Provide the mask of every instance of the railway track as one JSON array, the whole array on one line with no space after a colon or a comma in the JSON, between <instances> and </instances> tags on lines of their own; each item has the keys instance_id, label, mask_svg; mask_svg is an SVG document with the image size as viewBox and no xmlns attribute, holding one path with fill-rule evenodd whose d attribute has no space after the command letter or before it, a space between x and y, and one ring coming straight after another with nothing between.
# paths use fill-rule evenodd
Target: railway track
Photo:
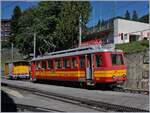
<instances>
[{"instance_id":1,"label":"railway track","mask_svg":"<svg viewBox=\"0 0 150 113\"><path fill-rule=\"evenodd\" d=\"M8 87L15 88L22 90L24 90L32 92L34 94L42 96L47 98L51 98L61 101L76 105L81 106L87 107L93 109L100 111L106 112L110 111L119 112L148 112L150 111L138 108L129 107L125 106L117 105L112 104L98 101L95 101L84 98L69 96L61 94L54 93L52 92L42 91L37 89L24 87L15 86L15 85L2 84L2 86L4 85Z\"/></svg>"},{"instance_id":2,"label":"railway track","mask_svg":"<svg viewBox=\"0 0 150 113\"><path fill-rule=\"evenodd\" d=\"M94 89L99 90L109 90L119 92L129 93L138 94L149 95L149 91L147 90L133 89L129 88L125 88L121 86L118 86L114 88L107 88L103 89L105 88L102 89L97 86L96 87L96 88L93 87L92 90L94 88ZM20 81L26 82L32 82L27 79L23 79L23 80ZM47 82L42 82L40 83L44 84ZM17 80L15 81L19 81L20 80ZM70 85L72 86L75 84ZM81 87L83 88L83 86L80 86ZM77 87L77 86L75 86L73 87ZM13 81L14 81L14 80L13 79ZM52 85L53 85L53 84L52 83ZM55 85L55 84L54 83L54 85ZM57 84L56 83L56 85L57 85ZM79 85L78 87L79 88Z\"/></svg>"},{"instance_id":3,"label":"railway track","mask_svg":"<svg viewBox=\"0 0 150 113\"><path fill-rule=\"evenodd\" d=\"M29 111L36 112L64 112L66 111L62 111L53 109L49 109L41 107L34 106L28 105L18 104L16 105L17 107L17 111L20 112L25 112Z\"/></svg>"},{"instance_id":4,"label":"railway track","mask_svg":"<svg viewBox=\"0 0 150 113\"><path fill-rule=\"evenodd\" d=\"M9 112L65 112L65 111L55 110L55 109L47 109L47 108L43 108L43 107L37 107L38 106L24 105L24 104L18 104L19 103L15 104L15 108L12 109L16 109L12 111L9 111ZM4 103L4 106L14 106L14 104L11 103ZM3 112L8 112L8 111L5 110ZM15 111L16 110L16 111Z\"/></svg>"},{"instance_id":5,"label":"railway track","mask_svg":"<svg viewBox=\"0 0 150 113\"><path fill-rule=\"evenodd\" d=\"M149 95L149 91L147 90L133 89L120 87L117 87L112 90L113 91L122 92L126 93L130 93L137 94Z\"/></svg>"}]
</instances>

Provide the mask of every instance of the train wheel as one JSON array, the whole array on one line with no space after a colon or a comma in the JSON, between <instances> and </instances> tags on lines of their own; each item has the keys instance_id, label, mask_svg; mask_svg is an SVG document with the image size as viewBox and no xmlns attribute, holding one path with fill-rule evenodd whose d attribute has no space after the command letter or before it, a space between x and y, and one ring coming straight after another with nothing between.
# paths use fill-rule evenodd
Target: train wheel
<instances>
[{"instance_id":1,"label":"train wheel","mask_svg":"<svg viewBox=\"0 0 150 113\"><path fill-rule=\"evenodd\" d=\"M38 81L37 78L30 78L30 80L31 82L36 83Z\"/></svg>"}]
</instances>

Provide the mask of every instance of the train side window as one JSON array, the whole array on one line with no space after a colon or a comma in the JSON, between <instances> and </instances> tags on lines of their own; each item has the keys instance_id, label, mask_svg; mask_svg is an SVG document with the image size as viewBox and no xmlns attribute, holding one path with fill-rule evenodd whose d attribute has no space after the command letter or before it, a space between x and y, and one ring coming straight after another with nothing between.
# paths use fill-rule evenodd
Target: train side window
<instances>
[{"instance_id":1,"label":"train side window","mask_svg":"<svg viewBox=\"0 0 150 113\"><path fill-rule=\"evenodd\" d=\"M102 65L102 56L100 55L96 55L96 67L101 67Z\"/></svg>"},{"instance_id":2,"label":"train side window","mask_svg":"<svg viewBox=\"0 0 150 113\"><path fill-rule=\"evenodd\" d=\"M77 59L76 58L72 58L72 66L73 68L77 68Z\"/></svg>"},{"instance_id":3,"label":"train side window","mask_svg":"<svg viewBox=\"0 0 150 113\"><path fill-rule=\"evenodd\" d=\"M42 61L42 68L45 69L46 69L46 61Z\"/></svg>"},{"instance_id":4,"label":"train side window","mask_svg":"<svg viewBox=\"0 0 150 113\"><path fill-rule=\"evenodd\" d=\"M48 60L48 69L52 69L53 68L53 64L52 60Z\"/></svg>"},{"instance_id":5,"label":"train side window","mask_svg":"<svg viewBox=\"0 0 150 113\"><path fill-rule=\"evenodd\" d=\"M84 68L85 66L85 58L86 57L82 56L80 58L80 68Z\"/></svg>"},{"instance_id":6,"label":"train side window","mask_svg":"<svg viewBox=\"0 0 150 113\"><path fill-rule=\"evenodd\" d=\"M40 69L41 67L40 61L36 62L36 69Z\"/></svg>"},{"instance_id":7,"label":"train side window","mask_svg":"<svg viewBox=\"0 0 150 113\"><path fill-rule=\"evenodd\" d=\"M64 68L70 68L71 67L70 62L70 60L66 58L64 58Z\"/></svg>"},{"instance_id":8,"label":"train side window","mask_svg":"<svg viewBox=\"0 0 150 113\"><path fill-rule=\"evenodd\" d=\"M56 59L55 62L56 65L56 69L58 69L62 68L62 64L60 59Z\"/></svg>"}]
</instances>

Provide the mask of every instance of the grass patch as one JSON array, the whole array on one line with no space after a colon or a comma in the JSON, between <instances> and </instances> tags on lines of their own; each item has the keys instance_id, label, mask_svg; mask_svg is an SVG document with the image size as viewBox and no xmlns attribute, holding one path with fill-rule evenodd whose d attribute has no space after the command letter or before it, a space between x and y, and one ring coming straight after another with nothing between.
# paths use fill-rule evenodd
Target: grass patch
<instances>
[{"instance_id":1,"label":"grass patch","mask_svg":"<svg viewBox=\"0 0 150 113\"><path fill-rule=\"evenodd\" d=\"M142 41L138 41L130 43L120 44L116 44L116 49L120 49L124 51L124 52L128 54L131 53L139 52L147 50L149 47L149 41L148 40L144 40Z\"/></svg>"}]
</instances>

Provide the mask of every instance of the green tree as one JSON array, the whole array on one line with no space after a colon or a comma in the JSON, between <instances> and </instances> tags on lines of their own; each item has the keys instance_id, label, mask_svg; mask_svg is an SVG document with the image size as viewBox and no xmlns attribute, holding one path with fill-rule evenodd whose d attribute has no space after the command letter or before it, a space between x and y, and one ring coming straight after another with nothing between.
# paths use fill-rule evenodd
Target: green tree
<instances>
[{"instance_id":1,"label":"green tree","mask_svg":"<svg viewBox=\"0 0 150 113\"><path fill-rule=\"evenodd\" d=\"M18 32L19 27L18 22L20 21L18 21L21 16L22 13L20 7L18 6L16 6L13 11L13 13L11 21L11 35L12 35L10 39L10 43L11 42L15 43L15 39L14 39Z\"/></svg>"},{"instance_id":2,"label":"green tree","mask_svg":"<svg viewBox=\"0 0 150 113\"><path fill-rule=\"evenodd\" d=\"M66 1L68 2L63 2L63 5L61 10L60 17L57 28L56 33L58 34L57 37L60 38L59 41L59 45L57 47L59 48L57 48L58 50L63 49L67 49L73 46L73 44L78 43L79 31L79 18L81 15L82 19L82 30L84 31L86 28L86 23L88 22L89 14L90 16L91 7L89 2L85 2L77 1L79 2L70 1Z\"/></svg>"},{"instance_id":3,"label":"green tree","mask_svg":"<svg viewBox=\"0 0 150 113\"><path fill-rule=\"evenodd\" d=\"M126 10L125 17L125 19L130 20L130 14L128 10Z\"/></svg>"},{"instance_id":4,"label":"green tree","mask_svg":"<svg viewBox=\"0 0 150 113\"><path fill-rule=\"evenodd\" d=\"M55 3L57 2L40 2L38 6L38 7L27 9L29 10L24 11L22 16L19 21L20 29L19 27L19 32L17 36L17 47L21 49L19 50L25 54L33 53L33 34L36 33L36 39L37 37L36 44L36 53L37 55L45 53L45 51L49 51L52 49L53 49L54 44L53 43L53 39L52 35L55 29L56 24L57 22L57 18L55 17L59 15L55 13L57 12L59 13L60 11L58 12L58 4ZM54 14L53 10L57 10Z\"/></svg>"},{"instance_id":5,"label":"green tree","mask_svg":"<svg viewBox=\"0 0 150 113\"><path fill-rule=\"evenodd\" d=\"M73 45L76 40L77 43L78 35L79 17L81 14L82 18L82 26L83 30L86 29L86 23L87 23L90 12L90 3L88 2L76 2L70 1L65 2L55 1L47 1L45 2L39 2L38 6L37 7L28 9L24 11L22 15L19 19L19 26L18 33L16 37L17 46L20 50L22 53L26 54L33 53L33 35L35 32L37 37L36 44L36 53L37 55L42 54L56 50L60 50L69 48Z\"/></svg>"},{"instance_id":6,"label":"green tree","mask_svg":"<svg viewBox=\"0 0 150 113\"><path fill-rule=\"evenodd\" d=\"M136 11L135 10L133 11L132 20L137 21L138 19L138 15Z\"/></svg>"},{"instance_id":7,"label":"green tree","mask_svg":"<svg viewBox=\"0 0 150 113\"><path fill-rule=\"evenodd\" d=\"M149 23L149 14L147 14L138 19L140 22Z\"/></svg>"},{"instance_id":8,"label":"green tree","mask_svg":"<svg viewBox=\"0 0 150 113\"><path fill-rule=\"evenodd\" d=\"M105 22L102 18L101 26L104 26L105 24Z\"/></svg>"},{"instance_id":9,"label":"green tree","mask_svg":"<svg viewBox=\"0 0 150 113\"><path fill-rule=\"evenodd\" d=\"M97 24L98 29L101 30L101 20L99 20Z\"/></svg>"}]
</instances>

